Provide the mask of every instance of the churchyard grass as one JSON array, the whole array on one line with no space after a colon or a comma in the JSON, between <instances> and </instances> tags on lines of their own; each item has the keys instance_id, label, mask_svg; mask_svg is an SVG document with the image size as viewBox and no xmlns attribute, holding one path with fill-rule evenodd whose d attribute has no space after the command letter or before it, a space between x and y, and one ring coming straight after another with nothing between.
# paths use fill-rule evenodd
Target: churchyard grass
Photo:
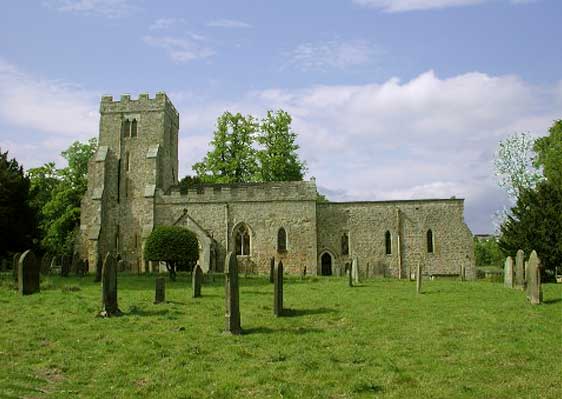
<instances>
[{"instance_id":1,"label":"churchyard grass","mask_svg":"<svg viewBox=\"0 0 562 399\"><path fill-rule=\"evenodd\" d=\"M11 274L5 272L0 279L0 398L363 398L562 398L562 285L544 284L544 305L531 306L522 291L504 288L501 283L444 280L424 281L421 295L416 295L415 282L377 279L363 281L357 286L348 288L346 278L290 277L284 282L284 307L288 310L286 316L277 318L273 314L273 286L268 282L269 276L240 277L240 302L243 336L224 335L224 289L222 276L203 284L201 298L192 298L190 275L179 274L177 282L166 282L166 303L154 305L155 276L119 275L119 307L125 315L117 318L95 318L100 309L100 285L93 283L93 277L43 278L40 293L23 297L14 290Z\"/></svg>"}]
</instances>

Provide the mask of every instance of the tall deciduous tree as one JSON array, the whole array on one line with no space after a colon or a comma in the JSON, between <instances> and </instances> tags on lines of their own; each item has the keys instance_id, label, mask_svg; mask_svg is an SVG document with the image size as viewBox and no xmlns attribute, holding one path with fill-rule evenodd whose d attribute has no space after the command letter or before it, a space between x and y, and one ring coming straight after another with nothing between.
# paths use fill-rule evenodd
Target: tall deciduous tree
<instances>
[{"instance_id":1,"label":"tall deciduous tree","mask_svg":"<svg viewBox=\"0 0 562 399\"><path fill-rule=\"evenodd\" d=\"M211 144L212 148L201 162L196 163L192 168L204 183L234 183L255 181L257 168L256 157L256 151L253 146L254 137L259 126L252 115L244 116L240 113L234 114L226 112L218 118L215 132Z\"/></svg>"},{"instance_id":2,"label":"tall deciduous tree","mask_svg":"<svg viewBox=\"0 0 562 399\"><path fill-rule=\"evenodd\" d=\"M536 153L535 164L536 167L542 167L546 178L559 188L562 189L562 120L557 120L549 130L549 135L536 140L534 147Z\"/></svg>"},{"instance_id":3,"label":"tall deciduous tree","mask_svg":"<svg viewBox=\"0 0 562 399\"><path fill-rule=\"evenodd\" d=\"M260 128L260 132L257 138L257 142L263 147L257 153L257 157L259 162L258 177L258 181L302 181L306 170L305 163L300 160L297 153L299 147L296 143L297 134L292 130L291 126L292 118L288 113L282 110L276 112L268 111L266 117L261 121Z\"/></svg>"},{"instance_id":4,"label":"tall deciduous tree","mask_svg":"<svg viewBox=\"0 0 562 399\"><path fill-rule=\"evenodd\" d=\"M7 256L9 252L21 251L31 247L36 225L32 208L29 199L29 191L30 185L29 178L24 175L23 167L14 159L8 159L8 151L4 152L0 151L0 257Z\"/></svg>"}]
</instances>

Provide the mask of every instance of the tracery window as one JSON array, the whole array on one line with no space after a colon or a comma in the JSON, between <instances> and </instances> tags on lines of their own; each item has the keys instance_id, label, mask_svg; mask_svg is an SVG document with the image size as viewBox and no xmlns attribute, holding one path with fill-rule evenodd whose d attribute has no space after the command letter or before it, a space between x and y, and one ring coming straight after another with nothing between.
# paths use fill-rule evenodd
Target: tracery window
<instances>
[{"instance_id":1,"label":"tracery window","mask_svg":"<svg viewBox=\"0 0 562 399\"><path fill-rule=\"evenodd\" d=\"M244 224L241 224L236 230L234 234L235 238L235 243L236 255L250 255L250 235L248 227Z\"/></svg>"},{"instance_id":2,"label":"tracery window","mask_svg":"<svg viewBox=\"0 0 562 399\"><path fill-rule=\"evenodd\" d=\"M282 226L278 231L277 240L277 251L280 252L286 252L287 248L287 235L285 230Z\"/></svg>"}]
</instances>

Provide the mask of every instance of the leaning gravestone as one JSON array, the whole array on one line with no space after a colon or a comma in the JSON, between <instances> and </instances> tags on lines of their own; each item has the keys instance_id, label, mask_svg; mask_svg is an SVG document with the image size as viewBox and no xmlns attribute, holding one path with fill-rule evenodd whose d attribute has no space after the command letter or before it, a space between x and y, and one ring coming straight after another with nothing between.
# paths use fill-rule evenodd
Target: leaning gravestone
<instances>
[{"instance_id":1,"label":"leaning gravestone","mask_svg":"<svg viewBox=\"0 0 562 399\"><path fill-rule=\"evenodd\" d=\"M61 276L64 277L68 277L68 276L70 272L71 265L70 264L70 259L68 256L62 255L61 258Z\"/></svg>"},{"instance_id":2,"label":"leaning gravestone","mask_svg":"<svg viewBox=\"0 0 562 399\"><path fill-rule=\"evenodd\" d=\"M165 287L166 281L164 277L157 277L155 283L155 299L154 304L157 304L165 302Z\"/></svg>"},{"instance_id":3,"label":"leaning gravestone","mask_svg":"<svg viewBox=\"0 0 562 399\"><path fill-rule=\"evenodd\" d=\"M284 268L281 260L275 269L274 278L274 305L273 307L274 315L278 317L283 314L283 276Z\"/></svg>"},{"instance_id":4,"label":"leaning gravestone","mask_svg":"<svg viewBox=\"0 0 562 399\"><path fill-rule=\"evenodd\" d=\"M422 262L418 261L416 269L416 290L417 294L420 294L422 290L422 270L421 263Z\"/></svg>"},{"instance_id":5,"label":"leaning gravestone","mask_svg":"<svg viewBox=\"0 0 562 399\"><path fill-rule=\"evenodd\" d=\"M270 270L269 281L270 283L274 283L275 264L275 259L273 256L270 260Z\"/></svg>"},{"instance_id":6,"label":"leaning gravestone","mask_svg":"<svg viewBox=\"0 0 562 399\"><path fill-rule=\"evenodd\" d=\"M20 257L18 264L18 290L21 295L29 295L40 291L40 266L31 250L26 250Z\"/></svg>"},{"instance_id":7,"label":"leaning gravestone","mask_svg":"<svg viewBox=\"0 0 562 399\"><path fill-rule=\"evenodd\" d=\"M523 250L519 249L516 254L515 275L515 286L520 289L523 289L525 284L524 267L524 254Z\"/></svg>"},{"instance_id":8,"label":"leaning gravestone","mask_svg":"<svg viewBox=\"0 0 562 399\"><path fill-rule=\"evenodd\" d=\"M195 298L201 297L201 289L203 277L203 272L201 266L197 263L194 268L193 270L192 277L192 297Z\"/></svg>"},{"instance_id":9,"label":"leaning gravestone","mask_svg":"<svg viewBox=\"0 0 562 399\"><path fill-rule=\"evenodd\" d=\"M117 286L117 265L114 257L108 252L103 262L102 275L102 309L98 316L103 317L119 316L122 314L118 307Z\"/></svg>"},{"instance_id":10,"label":"leaning gravestone","mask_svg":"<svg viewBox=\"0 0 562 399\"><path fill-rule=\"evenodd\" d=\"M239 300L238 271L238 267L236 255L229 251L225 259L225 332L235 335L241 335Z\"/></svg>"},{"instance_id":11,"label":"leaning gravestone","mask_svg":"<svg viewBox=\"0 0 562 399\"><path fill-rule=\"evenodd\" d=\"M527 294L528 298L533 305L541 304L543 299L541 280L540 261L536 252L533 250L530 256L528 264Z\"/></svg>"},{"instance_id":12,"label":"leaning gravestone","mask_svg":"<svg viewBox=\"0 0 562 399\"><path fill-rule=\"evenodd\" d=\"M352 262L352 268L351 266L353 277L354 283L359 284L360 281L359 272L358 258L357 257L353 257Z\"/></svg>"},{"instance_id":13,"label":"leaning gravestone","mask_svg":"<svg viewBox=\"0 0 562 399\"><path fill-rule=\"evenodd\" d=\"M513 288L514 286L514 277L513 258L510 256L508 256L505 261L504 268L504 286L509 288Z\"/></svg>"}]
</instances>

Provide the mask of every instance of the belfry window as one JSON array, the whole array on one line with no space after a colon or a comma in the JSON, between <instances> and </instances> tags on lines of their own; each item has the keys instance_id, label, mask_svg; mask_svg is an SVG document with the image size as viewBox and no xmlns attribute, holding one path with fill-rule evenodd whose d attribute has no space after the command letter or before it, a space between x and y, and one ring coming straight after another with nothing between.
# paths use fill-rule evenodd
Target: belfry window
<instances>
[{"instance_id":1,"label":"belfry window","mask_svg":"<svg viewBox=\"0 0 562 399\"><path fill-rule=\"evenodd\" d=\"M346 232L342 235L341 242L341 251L342 255L349 255L349 238Z\"/></svg>"},{"instance_id":2,"label":"belfry window","mask_svg":"<svg viewBox=\"0 0 562 399\"><path fill-rule=\"evenodd\" d=\"M250 235L248 227L244 224L241 224L236 230L234 234L235 238L236 255L250 255Z\"/></svg>"},{"instance_id":3,"label":"belfry window","mask_svg":"<svg viewBox=\"0 0 562 399\"><path fill-rule=\"evenodd\" d=\"M137 121L138 120L134 119L133 120L131 123L131 136L132 138L137 137Z\"/></svg>"},{"instance_id":4,"label":"belfry window","mask_svg":"<svg viewBox=\"0 0 562 399\"><path fill-rule=\"evenodd\" d=\"M123 131L123 137L130 137L130 127L131 125L129 120L127 119L123 121L122 129Z\"/></svg>"},{"instance_id":5,"label":"belfry window","mask_svg":"<svg viewBox=\"0 0 562 399\"><path fill-rule=\"evenodd\" d=\"M280 252L286 252L287 250L287 235L285 230L282 226L278 231L277 240L277 251Z\"/></svg>"},{"instance_id":6,"label":"belfry window","mask_svg":"<svg viewBox=\"0 0 562 399\"><path fill-rule=\"evenodd\" d=\"M434 253L434 240L433 233L431 229L430 228L427 232L427 252L430 253Z\"/></svg>"},{"instance_id":7,"label":"belfry window","mask_svg":"<svg viewBox=\"0 0 562 399\"><path fill-rule=\"evenodd\" d=\"M386 231L385 234L385 254L388 255L392 254L392 239L390 231Z\"/></svg>"}]
</instances>

